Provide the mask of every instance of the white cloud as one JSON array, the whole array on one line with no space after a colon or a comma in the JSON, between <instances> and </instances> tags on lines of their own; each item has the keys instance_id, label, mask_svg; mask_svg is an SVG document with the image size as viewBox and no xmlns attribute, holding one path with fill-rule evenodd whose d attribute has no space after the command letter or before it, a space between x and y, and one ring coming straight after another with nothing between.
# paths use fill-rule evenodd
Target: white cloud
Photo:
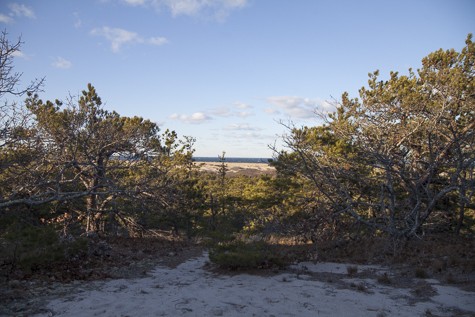
<instances>
[{"instance_id":1,"label":"white cloud","mask_svg":"<svg viewBox=\"0 0 475 317\"><path fill-rule=\"evenodd\" d=\"M308 119L314 117L318 102L312 99L293 96L276 96L267 98L267 101L271 104L276 106L282 110L287 116L303 119Z\"/></svg>"},{"instance_id":2,"label":"white cloud","mask_svg":"<svg viewBox=\"0 0 475 317\"><path fill-rule=\"evenodd\" d=\"M188 16L209 15L213 16L219 20L224 20L232 10L243 8L247 4L247 0L163 0L154 2L166 6L171 12L173 16L186 15Z\"/></svg>"},{"instance_id":3,"label":"white cloud","mask_svg":"<svg viewBox=\"0 0 475 317\"><path fill-rule=\"evenodd\" d=\"M72 63L68 60L65 59L61 57L57 57L53 62L52 65L53 67L61 69L68 69L72 67Z\"/></svg>"},{"instance_id":4,"label":"white cloud","mask_svg":"<svg viewBox=\"0 0 475 317\"><path fill-rule=\"evenodd\" d=\"M183 121L184 123L199 124L213 119L206 114L202 112L196 112L194 113L190 115L186 115L182 114L180 115L176 113L172 114L169 118L173 120Z\"/></svg>"},{"instance_id":5,"label":"white cloud","mask_svg":"<svg viewBox=\"0 0 475 317\"><path fill-rule=\"evenodd\" d=\"M10 9L13 15L20 17L24 16L25 17L32 18L36 18L34 11L29 7L25 6L24 4L12 3L9 6Z\"/></svg>"},{"instance_id":6,"label":"white cloud","mask_svg":"<svg viewBox=\"0 0 475 317\"><path fill-rule=\"evenodd\" d=\"M10 17L6 15L0 13L0 23L4 23L8 24L14 21L13 20L11 17Z\"/></svg>"},{"instance_id":7,"label":"white cloud","mask_svg":"<svg viewBox=\"0 0 475 317\"><path fill-rule=\"evenodd\" d=\"M132 6L137 6L154 7L158 12L164 7L168 9L174 17L182 15L191 16L210 16L222 21L229 15L231 11L243 8L247 5L248 0L122 0L122 2Z\"/></svg>"},{"instance_id":8,"label":"white cloud","mask_svg":"<svg viewBox=\"0 0 475 317\"><path fill-rule=\"evenodd\" d=\"M333 104L327 101L319 99L312 99L300 97L292 96L276 96L267 98L267 101L271 104L278 107L281 110L288 116L292 118L307 119L315 118L316 113L322 112L326 113L329 112L334 111L335 107ZM265 112L269 114L280 113L277 109L266 109Z\"/></svg>"},{"instance_id":9,"label":"white cloud","mask_svg":"<svg viewBox=\"0 0 475 317\"><path fill-rule=\"evenodd\" d=\"M146 39L143 38L138 34L134 32L119 28L113 28L105 26L101 28L96 28L91 31L91 34L97 36L102 36L111 43L111 49L114 53L118 53L120 51L121 47L127 44L142 44L144 43L152 45L162 45L167 43L169 41L163 37L153 37Z\"/></svg>"},{"instance_id":10,"label":"white cloud","mask_svg":"<svg viewBox=\"0 0 475 317\"><path fill-rule=\"evenodd\" d=\"M121 47L125 44L137 42L139 41L139 37L137 33L118 28L111 28L106 26L101 28L96 28L91 31L91 35L101 36L105 38L110 42L112 51L115 53L119 52Z\"/></svg>"}]
</instances>

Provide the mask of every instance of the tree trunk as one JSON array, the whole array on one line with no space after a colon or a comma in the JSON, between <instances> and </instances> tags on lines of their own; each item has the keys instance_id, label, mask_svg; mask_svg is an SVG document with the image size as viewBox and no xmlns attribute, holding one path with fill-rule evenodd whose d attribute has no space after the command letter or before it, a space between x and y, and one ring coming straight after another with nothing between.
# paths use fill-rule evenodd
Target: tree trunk
<instances>
[{"instance_id":1,"label":"tree trunk","mask_svg":"<svg viewBox=\"0 0 475 317\"><path fill-rule=\"evenodd\" d=\"M96 231L95 220L95 212L97 205L96 195L93 194L87 197L86 198L86 207L87 215L86 232L92 232Z\"/></svg>"},{"instance_id":2,"label":"tree trunk","mask_svg":"<svg viewBox=\"0 0 475 317\"><path fill-rule=\"evenodd\" d=\"M466 191L465 184L462 183L461 187L459 190L459 205L460 203L459 210L459 215L456 230L456 235L459 235L464 222L465 215L466 197Z\"/></svg>"}]
</instances>

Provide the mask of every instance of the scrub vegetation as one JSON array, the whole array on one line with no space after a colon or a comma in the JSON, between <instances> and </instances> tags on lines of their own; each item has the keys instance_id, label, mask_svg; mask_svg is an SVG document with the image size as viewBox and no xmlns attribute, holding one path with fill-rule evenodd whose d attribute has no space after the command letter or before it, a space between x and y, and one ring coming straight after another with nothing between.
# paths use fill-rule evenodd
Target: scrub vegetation
<instances>
[{"instance_id":1,"label":"scrub vegetation","mask_svg":"<svg viewBox=\"0 0 475 317\"><path fill-rule=\"evenodd\" d=\"M194 136L180 137L176 131L163 131L152 121L139 117L127 117L104 109L97 89L89 83L81 95L62 100L41 100L42 78L20 88L20 74L14 72L13 59L22 42L9 42L5 31L0 37L0 272L1 279L22 278L61 268L80 269L100 258L107 257L109 245L114 241L139 240L145 249L150 239L198 243L210 249L210 260L229 269L278 268L300 260L352 259L356 261L414 261L416 277L455 266L474 270L475 188L475 45L470 34L462 51L440 49L423 58L420 70L410 70L406 76L392 71L388 79L382 79L377 71L370 73L367 86L361 88L359 99L343 93L340 100L335 100L336 111L332 113L316 113L323 125L298 127L288 123L283 149L274 148L275 158L269 163L276 173L253 175L229 172L224 151L219 157L220 165L217 171L204 171L193 160ZM24 102L15 103L8 101L14 96L24 96ZM389 278L383 276L380 283L390 283ZM436 268L434 258L442 261ZM347 274L357 274L353 267Z\"/></svg>"}]
</instances>

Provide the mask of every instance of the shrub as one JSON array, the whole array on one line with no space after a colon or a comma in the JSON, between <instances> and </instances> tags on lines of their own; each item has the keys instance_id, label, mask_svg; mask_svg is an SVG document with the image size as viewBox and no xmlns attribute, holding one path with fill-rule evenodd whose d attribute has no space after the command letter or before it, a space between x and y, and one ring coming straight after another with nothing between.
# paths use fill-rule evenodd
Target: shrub
<instances>
[{"instance_id":1,"label":"shrub","mask_svg":"<svg viewBox=\"0 0 475 317\"><path fill-rule=\"evenodd\" d=\"M415 277L417 278L424 279L428 278L428 275L425 269L421 268L416 268L415 273Z\"/></svg>"},{"instance_id":2,"label":"shrub","mask_svg":"<svg viewBox=\"0 0 475 317\"><path fill-rule=\"evenodd\" d=\"M30 274L59 262L80 257L86 253L87 249L87 242L82 239L74 239L70 241L61 240L53 227L49 226L20 225L19 223L13 223L0 236L0 264L1 274L8 278L15 272L19 271L24 274Z\"/></svg>"},{"instance_id":3,"label":"shrub","mask_svg":"<svg viewBox=\"0 0 475 317\"><path fill-rule=\"evenodd\" d=\"M280 268L285 267L290 264L290 259L283 255L274 247L262 241L252 242L245 242L237 240L218 244L211 248L209 257L212 262L223 268L227 268L233 270L241 269L264 268L269 268L276 267Z\"/></svg>"},{"instance_id":4,"label":"shrub","mask_svg":"<svg viewBox=\"0 0 475 317\"><path fill-rule=\"evenodd\" d=\"M10 264L11 270L20 269L29 273L48 262L53 262L62 259L64 255L63 251L60 247L58 242L59 240L56 232L49 227L38 227L30 225L21 227L14 225L2 236L2 259L5 264Z\"/></svg>"}]
</instances>

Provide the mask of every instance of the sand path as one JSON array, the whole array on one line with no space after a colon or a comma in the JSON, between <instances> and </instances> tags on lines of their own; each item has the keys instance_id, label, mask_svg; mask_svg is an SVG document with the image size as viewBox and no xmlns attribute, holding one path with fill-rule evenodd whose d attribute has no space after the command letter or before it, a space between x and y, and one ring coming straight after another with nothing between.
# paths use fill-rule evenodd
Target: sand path
<instances>
[{"instance_id":1,"label":"sand path","mask_svg":"<svg viewBox=\"0 0 475 317\"><path fill-rule=\"evenodd\" d=\"M372 278L353 278L347 275L347 266L343 264L327 263L302 263L291 268L283 273L269 276L259 276L246 274L224 275L214 273L207 269L209 262L206 252L200 257L191 259L175 268L158 267L150 273L149 277L128 280L122 279L99 282L91 282L80 285L69 295L50 301L40 316L379 316L475 316L475 293L461 290L455 287L442 285L436 280L424 280L430 291L428 296L415 296L411 288L398 288L383 284ZM377 275L390 272L386 268L377 266L358 266L359 271L369 270ZM322 272L333 277L325 281L319 280L314 277Z\"/></svg>"}]
</instances>

